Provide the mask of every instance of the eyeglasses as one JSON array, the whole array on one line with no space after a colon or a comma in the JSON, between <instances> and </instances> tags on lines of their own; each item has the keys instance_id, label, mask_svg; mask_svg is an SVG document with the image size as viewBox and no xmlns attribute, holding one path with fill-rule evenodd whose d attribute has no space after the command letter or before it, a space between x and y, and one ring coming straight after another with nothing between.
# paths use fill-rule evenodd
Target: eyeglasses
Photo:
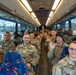
<instances>
[{"instance_id":1,"label":"eyeglasses","mask_svg":"<svg viewBox=\"0 0 76 75\"><path fill-rule=\"evenodd\" d=\"M76 52L76 48L69 48L69 50L74 51L75 50Z\"/></svg>"}]
</instances>

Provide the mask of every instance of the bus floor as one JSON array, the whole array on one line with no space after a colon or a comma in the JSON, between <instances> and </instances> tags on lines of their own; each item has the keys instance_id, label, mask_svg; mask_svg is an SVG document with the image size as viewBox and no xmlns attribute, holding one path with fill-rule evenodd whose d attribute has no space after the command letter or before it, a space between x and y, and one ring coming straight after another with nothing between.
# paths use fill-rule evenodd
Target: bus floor
<instances>
[{"instance_id":1,"label":"bus floor","mask_svg":"<svg viewBox=\"0 0 76 75\"><path fill-rule=\"evenodd\" d=\"M36 75L51 75L51 70L48 58L47 59L47 54L48 50L45 46L44 40L42 40L41 45L41 53L39 62L39 66L38 66Z\"/></svg>"}]
</instances>

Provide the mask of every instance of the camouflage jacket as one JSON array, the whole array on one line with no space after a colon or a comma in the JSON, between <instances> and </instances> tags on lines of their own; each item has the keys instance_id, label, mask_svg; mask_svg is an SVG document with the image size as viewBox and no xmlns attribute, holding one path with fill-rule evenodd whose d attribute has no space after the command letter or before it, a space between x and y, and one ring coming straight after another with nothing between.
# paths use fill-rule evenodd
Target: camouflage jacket
<instances>
[{"instance_id":1,"label":"camouflage jacket","mask_svg":"<svg viewBox=\"0 0 76 75\"><path fill-rule=\"evenodd\" d=\"M40 42L36 39L32 39L31 42L31 44L35 46L39 52L41 50L40 46Z\"/></svg>"},{"instance_id":2,"label":"camouflage jacket","mask_svg":"<svg viewBox=\"0 0 76 75\"><path fill-rule=\"evenodd\" d=\"M53 50L49 50L48 54L47 55L50 60L50 62L51 60L53 64L56 64L58 61L60 54L62 50L65 46L69 46L64 42L63 43L60 47L56 42L55 47Z\"/></svg>"},{"instance_id":3,"label":"camouflage jacket","mask_svg":"<svg viewBox=\"0 0 76 75\"><path fill-rule=\"evenodd\" d=\"M67 37L65 37L67 43L69 44L72 40L73 37L74 39L74 35L69 36L68 34Z\"/></svg>"},{"instance_id":4,"label":"camouflage jacket","mask_svg":"<svg viewBox=\"0 0 76 75\"><path fill-rule=\"evenodd\" d=\"M4 44L4 41L0 41L0 49L2 49L2 52L5 53L9 51L15 51L15 44L13 42L9 41L8 44Z\"/></svg>"},{"instance_id":5,"label":"camouflage jacket","mask_svg":"<svg viewBox=\"0 0 76 75\"><path fill-rule=\"evenodd\" d=\"M48 46L50 41L53 41L51 42L55 43L55 39L57 38L53 37L50 36L50 37L46 39L45 44L45 46L49 47Z\"/></svg>"},{"instance_id":6,"label":"camouflage jacket","mask_svg":"<svg viewBox=\"0 0 76 75\"><path fill-rule=\"evenodd\" d=\"M67 55L66 57L59 61L53 68L52 75L76 75L76 61L71 61L68 57Z\"/></svg>"},{"instance_id":7,"label":"camouflage jacket","mask_svg":"<svg viewBox=\"0 0 76 75\"><path fill-rule=\"evenodd\" d=\"M16 37L18 38L13 38L10 40L18 45L19 43L20 45L21 39L21 37Z\"/></svg>"},{"instance_id":8,"label":"camouflage jacket","mask_svg":"<svg viewBox=\"0 0 76 75\"><path fill-rule=\"evenodd\" d=\"M23 58L26 63L37 64L38 60L39 60L39 56L37 52L37 49L35 48L36 47L30 44L28 45L24 45L23 43L21 44L16 47L16 51L17 51L21 54Z\"/></svg>"}]
</instances>

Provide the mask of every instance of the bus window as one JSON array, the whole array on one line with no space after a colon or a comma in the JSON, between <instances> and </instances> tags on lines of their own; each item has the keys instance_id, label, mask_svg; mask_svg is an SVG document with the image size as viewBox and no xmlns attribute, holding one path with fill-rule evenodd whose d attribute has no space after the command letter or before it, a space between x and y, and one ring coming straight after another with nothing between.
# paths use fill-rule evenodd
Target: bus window
<instances>
[{"instance_id":1,"label":"bus window","mask_svg":"<svg viewBox=\"0 0 76 75\"><path fill-rule=\"evenodd\" d=\"M8 21L0 19L0 40L4 39L3 38L3 32L8 31L12 34L14 31L15 33L15 23L13 22Z\"/></svg>"},{"instance_id":2,"label":"bus window","mask_svg":"<svg viewBox=\"0 0 76 75\"><path fill-rule=\"evenodd\" d=\"M63 30L68 30L69 28L69 22L67 20L65 23L65 29Z\"/></svg>"},{"instance_id":3,"label":"bus window","mask_svg":"<svg viewBox=\"0 0 76 75\"><path fill-rule=\"evenodd\" d=\"M71 20L71 26L73 31L73 35L76 35L76 18L75 18Z\"/></svg>"}]
</instances>

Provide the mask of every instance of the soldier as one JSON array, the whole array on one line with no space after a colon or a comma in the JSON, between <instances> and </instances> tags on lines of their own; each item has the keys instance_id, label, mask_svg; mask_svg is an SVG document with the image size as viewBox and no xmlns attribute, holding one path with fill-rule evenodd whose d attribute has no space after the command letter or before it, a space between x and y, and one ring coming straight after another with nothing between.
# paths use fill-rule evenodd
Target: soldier
<instances>
[{"instance_id":1,"label":"soldier","mask_svg":"<svg viewBox=\"0 0 76 75\"><path fill-rule=\"evenodd\" d=\"M54 42L55 44L56 32L55 30L51 30L51 37L50 35L46 37L46 41L45 45L48 46L50 41Z\"/></svg>"},{"instance_id":2,"label":"soldier","mask_svg":"<svg viewBox=\"0 0 76 75\"><path fill-rule=\"evenodd\" d=\"M13 38L11 40L15 45L16 46L20 44L21 40L21 38L17 32L14 32L13 34Z\"/></svg>"},{"instance_id":3,"label":"soldier","mask_svg":"<svg viewBox=\"0 0 76 75\"><path fill-rule=\"evenodd\" d=\"M37 48L38 52L39 55L40 53L40 49L41 51L40 45L40 41L36 39L38 38L36 38L34 33L30 33L31 43L33 45Z\"/></svg>"},{"instance_id":4,"label":"soldier","mask_svg":"<svg viewBox=\"0 0 76 75\"><path fill-rule=\"evenodd\" d=\"M41 38L39 34L38 34L36 38L39 42L40 45L41 42Z\"/></svg>"},{"instance_id":5,"label":"soldier","mask_svg":"<svg viewBox=\"0 0 76 75\"><path fill-rule=\"evenodd\" d=\"M60 55L59 60L60 60L69 54L68 49L68 47L64 47L61 52ZM70 41L76 41L76 37L75 37Z\"/></svg>"},{"instance_id":6,"label":"soldier","mask_svg":"<svg viewBox=\"0 0 76 75\"><path fill-rule=\"evenodd\" d=\"M21 44L16 47L16 51L20 52L23 58L24 62L26 62L27 65L29 70L29 75L34 75L35 73L33 69L33 66L36 66L38 62L39 58L39 56L35 47L35 45L34 47L31 43L30 45L30 35L29 34L25 34L23 37L23 43Z\"/></svg>"},{"instance_id":7,"label":"soldier","mask_svg":"<svg viewBox=\"0 0 76 75\"><path fill-rule=\"evenodd\" d=\"M69 45L68 51L69 53L69 55L59 61L53 68L52 75L76 75L76 41L72 41Z\"/></svg>"},{"instance_id":8,"label":"soldier","mask_svg":"<svg viewBox=\"0 0 76 75\"><path fill-rule=\"evenodd\" d=\"M3 35L3 39L4 40L0 41L0 54L4 55L6 52L11 51L15 51L15 44L14 43L10 41L11 35L10 33L6 31L6 33L5 31Z\"/></svg>"},{"instance_id":9,"label":"soldier","mask_svg":"<svg viewBox=\"0 0 76 75\"><path fill-rule=\"evenodd\" d=\"M51 30L51 41L55 43L56 33L56 31L55 30Z\"/></svg>"},{"instance_id":10,"label":"soldier","mask_svg":"<svg viewBox=\"0 0 76 75\"><path fill-rule=\"evenodd\" d=\"M66 41L68 44L71 42L72 38L74 38L73 31L70 29L69 28L67 36Z\"/></svg>"},{"instance_id":11,"label":"soldier","mask_svg":"<svg viewBox=\"0 0 76 75\"><path fill-rule=\"evenodd\" d=\"M25 31L23 30L22 30L21 30L19 34L22 39Z\"/></svg>"},{"instance_id":12,"label":"soldier","mask_svg":"<svg viewBox=\"0 0 76 75\"><path fill-rule=\"evenodd\" d=\"M69 45L65 43L64 40L63 36L59 33L57 33L56 36L56 43L50 42L49 45L49 51L47 55L50 60L50 61L54 66L57 62L61 51L65 46L67 46Z\"/></svg>"},{"instance_id":13,"label":"soldier","mask_svg":"<svg viewBox=\"0 0 76 75\"><path fill-rule=\"evenodd\" d=\"M34 33L30 33L31 44L33 44L38 45L39 43L39 42L35 37Z\"/></svg>"}]
</instances>

